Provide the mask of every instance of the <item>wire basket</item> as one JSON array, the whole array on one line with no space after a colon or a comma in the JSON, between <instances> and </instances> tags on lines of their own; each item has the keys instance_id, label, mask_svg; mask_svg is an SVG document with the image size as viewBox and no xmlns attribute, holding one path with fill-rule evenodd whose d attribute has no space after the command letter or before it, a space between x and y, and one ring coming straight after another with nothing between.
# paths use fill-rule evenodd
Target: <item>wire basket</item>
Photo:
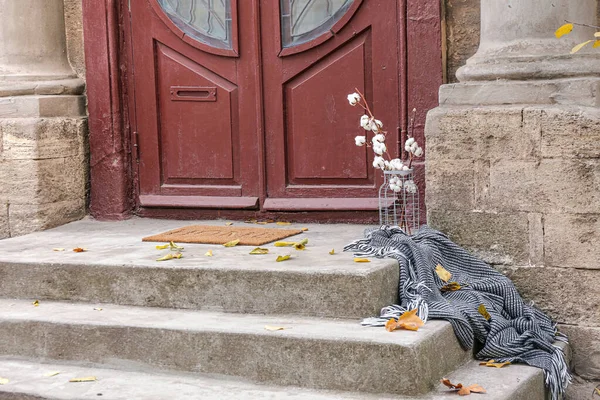
<instances>
[{"instance_id":1,"label":"wire basket","mask_svg":"<svg viewBox=\"0 0 600 400\"><path fill-rule=\"evenodd\" d=\"M413 178L413 169L403 171L384 171L384 181L379 190L379 209L380 225L398 226L409 234L419 229L420 215L419 190Z\"/></svg>"}]
</instances>

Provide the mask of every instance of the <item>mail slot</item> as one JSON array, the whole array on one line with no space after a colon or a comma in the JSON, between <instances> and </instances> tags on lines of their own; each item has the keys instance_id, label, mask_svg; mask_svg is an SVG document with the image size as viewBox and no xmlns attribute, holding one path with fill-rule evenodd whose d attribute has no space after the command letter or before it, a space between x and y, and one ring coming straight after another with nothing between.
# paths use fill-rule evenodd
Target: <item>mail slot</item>
<instances>
[{"instance_id":1,"label":"mail slot","mask_svg":"<svg viewBox=\"0 0 600 400\"><path fill-rule=\"evenodd\" d=\"M217 100L217 91L216 87L185 86L172 86L170 89L171 101L196 101L213 102Z\"/></svg>"}]
</instances>

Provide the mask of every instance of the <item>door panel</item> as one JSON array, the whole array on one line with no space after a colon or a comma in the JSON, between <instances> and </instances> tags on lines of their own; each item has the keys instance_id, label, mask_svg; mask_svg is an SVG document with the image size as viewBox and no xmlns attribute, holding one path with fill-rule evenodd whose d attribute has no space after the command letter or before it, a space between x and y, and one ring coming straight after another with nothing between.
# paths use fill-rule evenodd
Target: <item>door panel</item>
<instances>
[{"instance_id":1,"label":"door panel","mask_svg":"<svg viewBox=\"0 0 600 400\"><path fill-rule=\"evenodd\" d=\"M335 29L325 29L321 35L295 45L301 50L294 52L294 43L284 47L286 17L281 18L280 11L292 4L290 0L268 0L269 7L262 7L262 27L275 27L276 32L262 33L262 53L264 66L265 122L267 161L267 197L263 207L268 210L339 209L377 209L377 190L381 180L374 172L372 165L373 153L365 147L355 147L353 138L361 133L359 126L359 110L348 105L346 95L358 88L366 95L376 116L386 124L388 151L393 155L398 155L399 107L398 48L398 15L395 2L380 0L337 2L344 14L333 12L324 24L334 23ZM334 4L329 0L318 4ZM314 1L304 0L305 5Z\"/></svg>"},{"instance_id":2,"label":"door panel","mask_svg":"<svg viewBox=\"0 0 600 400\"><path fill-rule=\"evenodd\" d=\"M238 29L228 25L235 22L254 30L257 17L253 1L220 1L228 10L199 9L213 3L191 0L131 0L131 24L133 49L137 144L139 148L139 180L140 204L147 207L244 208L257 206L259 193L259 166L263 164L259 157L258 143L261 132L256 106L259 94L257 80L245 80L257 63L259 50L253 35L242 36L240 43L247 50L241 55L237 54L237 38L231 37ZM245 15L244 21L225 16L237 16L239 11ZM221 26L219 20L224 24L223 29L211 31L213 25Z\"/></svg>"}]
</instances>

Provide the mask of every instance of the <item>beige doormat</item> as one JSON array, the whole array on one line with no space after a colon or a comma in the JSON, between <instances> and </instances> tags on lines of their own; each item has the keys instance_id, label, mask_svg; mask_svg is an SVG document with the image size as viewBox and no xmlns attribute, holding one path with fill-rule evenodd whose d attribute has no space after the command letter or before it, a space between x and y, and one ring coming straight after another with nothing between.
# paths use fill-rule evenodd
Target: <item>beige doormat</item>
<instances>
[{"instance_id":1,"label":"beige doormat","mask_svg":"<svg viewBox=\"0 0 600 400\"><path fill-rule=\"evenodd\" d=\"M297 229L264 228L244 227L219 226L192 225L172 230L156 235L145 237L141 240L148 242L168 242L172 241L176 243L224 244L237 239L240 239L239 245L248 245L257 246L302 233L302 231Z\"/></svg>"}]
</instances>

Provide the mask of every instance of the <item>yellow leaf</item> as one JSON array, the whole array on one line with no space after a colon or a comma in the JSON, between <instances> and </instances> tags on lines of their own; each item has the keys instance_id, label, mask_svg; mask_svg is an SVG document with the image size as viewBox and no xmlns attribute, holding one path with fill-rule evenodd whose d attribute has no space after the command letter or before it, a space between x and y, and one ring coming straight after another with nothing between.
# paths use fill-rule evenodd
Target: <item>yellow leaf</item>
<instances>
[{"instance_id":1,"label":"yellow leaf","mask_svg":"<svg viewBox=\"0 0 600 400\"><path fill-rule=\"evenodd\" d=\"M489 361L480 363L479 365L482 366L500 368L510 365L511 363L507 361L508 362L501 362L503 363L497 362L493 361L495 360L491 360Z\"/></svg>"},{"instance_id":2,"label":"yellow leaf","mask_svg":"<svg viewBox=\"0 0 600 400\"><path fill-rule=\"evenodd\" d=\"M276 260L277 262L281 262L287 260L289 260L291 257L291 255L285 255L283 256L278 256Z\"/></svg>"},{"instance_id":3,"label":"yellow leaf","mask_svg":"<svg viewBox=\"0 0 600 400\"><path fill-rule=\"evenodd\" d=\"M354 258L354 262L361 263L372 262L368 259L364 258Z\"/></svg>"},{"instance_id":4,"label":"yellow leaf","mask_svg":"<svg viewBox=\"0 0 600 400\"><path fill-rule=\"evenodd\" d=\"M308 231L310 229L306 228L302 228L301 230L304 232Z\"/></svg>"},{"instance_id":5,"label":"yellow leaf","mask_svg":"<svg viewBox=\"0 0 600 400\"><path fill-rule=\"evenodd\" d=\"M388 320L385 326L386 330L391 332L397 329L402 329L414 331L419 331L417 330L425 324L422 319L416 315L418 309L414 309L403 313L396 322L393 318Z\"/></svg>"},{"instance_id":6,"label":"yellow leaf","mask_svg":"<svg viewBox=\"0 0 600 400\"><path fill-rule=\"evenodd\" d=\"M253 249L249 254L256 255L260 255L267 254L269 253L269 249L257 247L258 248Z\"/></svg>"},{"instance_id":7,"label":"yellow leaf","mask_svg":"<svg viewBox=\"0 0 600 400\"><path fill-rule=\"evenodd\" d=\"M582 48L594 40L589 40L587 41L586 41L577 45L571 50L570 54L574 54L581 50Z\"/></svg>"},{"instance_id":8,"label":"yellow leaf","mask_svg":"<svg viewBox=\"0 0 600 400\"><path fill-rule=\"evenodd\" d=\"M271 331L277 331L286 329L284 327L276 326L271 326L267 325L263 328L266 330Z\"/></svg>"},{"instance_id":9,"label":"yellow leaf","mask_svg":"<svg viewBox=\"0 0 600 400\"><path fill-rule=\"evenodd\" d=\"M333 248L329 253L330 255L334 255L335 254L335 250Z\"/></svg>"},{"instance_id":10,"label":"yellow leaf","mask_svg":"<svg viewBox=\"0 0 600 400\"><path fill-rule=\"evenodd\" d=\"M252 224L256 224L258 221L255 219L252 219L244 221L244 223Z\"/></svg>"},{"instance_id":11,"label":"yellow leaf","mask_svg":"<svg viewBox=\"0 0 600 400\"><path fill-rule=\"evenodd\" d=\"M53 248L52 250L56 252L60 252L65 251L65 248Z\"/></svg>"},{"instance_id":12,"label":"yellow leaf","mask_svg":"<svg viewBox=\"0 0 600 400\"><path fill-rule=\"evenodd\" d=\"M306 246L308 243L308 239L304 239L299 242L294 244L294 248L297 250L304 250Z\"/></svg>"},{"instance_id":13,"label":"yellow leaf","mask_svg":"<svg viewBox=\"0 0 600 400\"><path fill-rule=\"evenodd\" d=\"M55 371L51 372L44 374L44 377L52 377L57 375L60 374L60 371Z\"/></svg>"},{"instance_id":14,"label":"yellow leaf","mask_svg":"<svg viewBox=\"0 0 600 400\"><path fill-rule=\"evenodd\" d=\"M97 311L101 311L104 309L100 308L95 308L93 310Z\"/></svg>"},{"instance_id":15,"label":"yellow leaf","mask_svg":"<svg viewBox=\"0 0 600 400\"><path fill-rule=\"evenodd\" d=\"M78 253L82 252L86 252L88 250L84 248L76 247L78 248L74 248L73 251L74 252Z\"/></svg>"},{"instance_id":16,"label":"yellow leaf","mask_svg":"<svg viewBox=\"0 0 600 400\"><path fill-rule=\"evenodd\" d=\"M239 245L240 240L238 239L231 241L224 244L222 245L225 247L235 247L238 243Z\"/></svg>"},{"instance_id":17,"label":"yellow leaf","mask_svg":"<svg viewBox=\"0 0 600 400\"><path fill-rule=\"evenodd\" d=\"M478 308L478 312L487 320L489 321L491 318L491 317L486 308L483 304L480 304Z\"/></svg>"},{"instance_id":18,"label":"yellow leaf","mask_svg":"<svg viewBox=\"0 0 600 400\"><path fill-rule=\"evenodd\" d=\"M73 378L68 381L70 382L90 382L97 381L97 378L94 376L87 376L89 377Z\"/></svg>"},{"instance_id":19,"label":"yellow leaf","mask_svg":"<svg viewBox=\"0 0 600 400\"><path fill-rule=\"evenodd\" d=\"M274 243L275 248L276 247L284 247L293 246L297 243L295 242L288 242L282 241L278 241Z\"/></svg>"},{"instance_id":20,"label":"yellow leaf","mask_svg":"<svg viewBox=\"0 0 600 400\"><path fill-rule=\"evenodd\" d=\"M286 226L291 225L291 222L282 221L278 221L277 223L276 221L276 225L282 226Z\"/></svg>"},{"instance_id":21,"label":"yellow leaf","mask_svg":"<svg viewBox=\"0 0 600 400\"><path fill-rule=\"evenodd\" d=\"M212 250L208 250L205 254L205 256L207 256L212 257L213 255L213 254Z\"/></svg>"},{"instance_id":22,"label":"yellow leaf","mask_svg":"<svg viewBox=\"0 0 600 400\"><path fill-rule=\"evenodd\" d=\"M595 48L600 47L600 40L595 40L594 45L593 43L593 48Z\"/></svg>"},{"instance_id":23,"label":"yellow leaf","mask_svg":"<svg viewBox=\"0 0 600 400\"><path fill-rule=\"evenodd\" d=\"M600 37L600 32L595 32L594 35L594 37Z\"/></svg>"},{"instance_id":24,"label":"yellow leaf","mask_svg":"<svg viewBox=\"0 0 600 400\"><path fill-rule=\"evenodd\" d=\"M435 271L440 278L443 282L448 282L451 277L452 277L452 274L444 268L441 264L437 264Z\"/></svg>"},{"instance_id":25,"label":"yellow leaf","mask_svg":"<svg viewBox=\"0 0 600 400\"><path fill-rule=\"evenodd\" d=\"M9 383L9 379L4 378L0 377L0 385L5 385Z\"/></svg>"},{"instance_id":26,"label":"yellow leaf","mask_svg":"<svg viewBox=\"0 0 600 400\"><path fill-rule=\"evenodd\" d=\"M233 225L233 222L226 222L225 224L226 226L230 226Z\"/></svg>"},{"instance_id":27,"label":"yellow leaf","mask_svg":"<svg viewBox=\"0 0 600 400\"><path fill-rule=\"evenodd\" d=\"M260 221L256 223L260 225L265 225L269 223L270 222L264 221Z\"/></svg>"},{"instance_id":28,"label":"yellow leaf","mask_svg":"<svg viewBox=\"0 0 600 400\"><path fill-rule=\"evenodd\" d=\"M441 292L456 291L460 289L461 289L461 285L459 283L455 282L449 282L449 283L445 285L440 288Z\"/></svg>"},{"instance_id":29,"label":"yellow leaf","mask_svg":"<svg viewBox=\"0 0 600 400\"><path fill-rule=\"evenodd\" d=\"M163 261L170 260L174 258L174 254L170 253L162 257L161 257L155 261Z\"/></svg>"},{"instance_id":30,"label":"yellow leaf","mask_svg":"<svg viewBox=\"0 0 600 400\"><path fill-rule=\"evenodd\" d=\"M40 301L36 300L32 303L35 307L38 307L39 306L39 302Z\"/></svg>"},{"instance_id":31,"label":"yellow leaf","mask_svg":"<svg viewBox=\"0 0 600 400\"><path fill-rule=\"evenodd\" d=\"M594 391L594 394L596 394L600 396L600 387L596 387Z\"/></svg>"},{"instance_id":32,"label":"yellow leaf","mask_svg":"<svg viewBox=\"0 0 600 400\"><path fill-rule=\"evenodd\" d=\"M176 249L177 250L182 250L185 248L180 246L179 246L175 243L172 241L169 244L169 245L171 249L172 250Z\"/></svg>"},{"instance_id":33,"label":"yellow leaf","mask_svg":"<svg viewBox=\"0 0 600 400\"><path fill-rule=\"evenodd\" d=\"M163 250L169 248L170 244L165 244L163 245L156 245L156 249L159 250Z\"/></svg>"},{"instance_id":34,"label":"yellow leaf","mask_svg":"<svg viewBox=\"0 0 600 400\"><path fill-rule=\"evenodd\" d=\"M573 29L573 24L571 23L567 23L563 25L556 30L555 33L556 38L560 38L565 35L570 33Z\"/></svg>"},{"instance_id":35,"label":"yellow leaf","mask_svg":"<svg viewBox=\"0 0 600 400\"><path fill-rule=\"evenodd\" d=\"M181 259L183 256L183 254L181 253L177 253L172 256L177 259Z\"/></svg>"}]
</instances>

